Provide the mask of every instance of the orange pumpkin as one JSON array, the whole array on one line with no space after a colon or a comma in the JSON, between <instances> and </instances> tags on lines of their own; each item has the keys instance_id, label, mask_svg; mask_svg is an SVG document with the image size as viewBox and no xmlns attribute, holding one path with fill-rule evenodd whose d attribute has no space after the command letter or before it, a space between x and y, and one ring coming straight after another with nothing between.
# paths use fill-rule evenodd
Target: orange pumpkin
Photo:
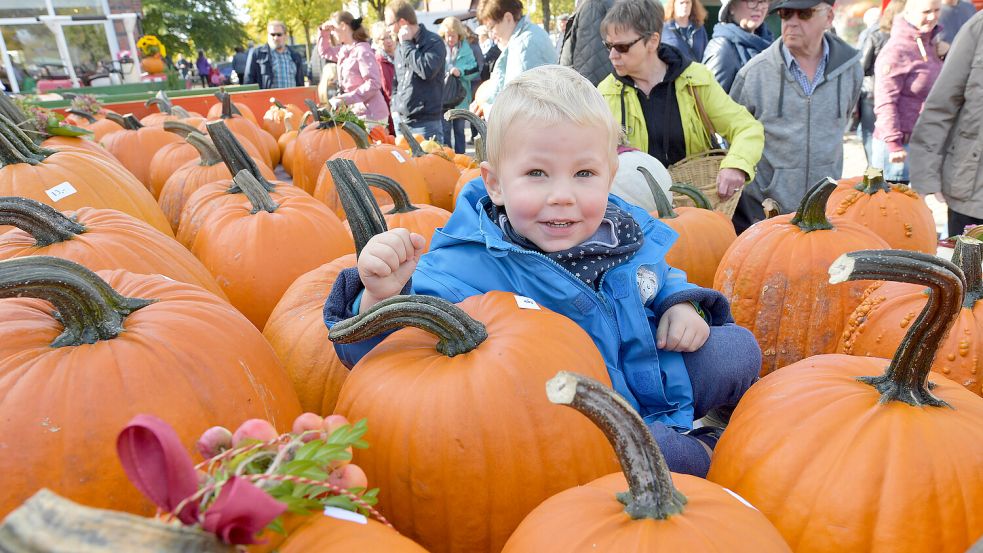
<instances>
[{"instance_id":1,"label":"orange pumpkin","mask_svg":"<svg viewBox=\"0 0 983 553\"><path fill-rule=\"evenodd\" d=\"M357 363L343 386L336 409L351 420L366 418L372 423L365 438L373 447L356 452L354 461L380 489L378 507L400 532L432 551L498 552L524 516L549 496L616 470L617 462L602 433L574 412L556 412L542 394L543 385L558 368L573 368L610 385L605 365L591 339L571 320L545 309L519 309L514 293L492 292L466 299L457 305L428 296L395 296L376 305L358 317L336 324L328 335L335 341L364 340L394 322L410 326L388 336Z\"/></svg>"},{"instance_id":2,"label":"orange pumpkin","mask_svg":"<svg viewBox=\"0 0 983 553\"><path fill-rule=\"evenodd\" d=\"M146 223L120 211L85 207L63 214L51 207L27 198L0 197L0 225L12 225L15 229L0 235L0 260L35 255L47 255L71 260L93 270L121 269L140 274L160 274L175 280L199 286L226 300L225 295L210 273L191 253L172 238L164 235Z\"/></svg>"},{"instance_id":3,"label":"orange pumpkin","mask_svg":"<svg viewBox=\"0 0 983 553\"><path fill-rule=\"evenodd\" d=\"M294 143L293 160L291 164L294 185L313 195L318 181L318 177L326 161L338 152L355 147L356 143L350 132L343 130L341 122L334 120L329 112L319 109L313 101L308 100L307 104L313 117L313 122L300 131Z\"/></svg>"},{"instance_id":4,"label":"orange pumpkin","mask_svg":"<svg viewBox=\"0 0 983 553\"><path fill-rule=\"evenodd\" d=\"M429 191L432 204L437 207L449 211L453 210L454 190L456 184L461 175L461 171L452 159L453 151L449 156L443 153L428 153L417 143L405 122L400 122L400 131L407 139L412 155L412 159L427 185Z\"/></svg>"},{"instance_id":5,"label":"orange pumpkin","mask_svg":"<svg viewBox=\"0 0 983 553\"><path fill-rule=\"evenodd\" d=\"M178 169L189 161L199 158L198 150L185 140L190 133L199 133L197 129L182 122L174 121L166 121L162 126L166 131L174 133L185 139L184 141L171 143L164 146L154 155L150 162L149 176L151 189L161 191L168 178Z\"/></svg>"},{"instance_id":6,"label":"orange pumpkin","mask_svg":"<svg viewBox=\"0 0 983 553\"><path fill-rule=\"evenodd\" d=\"M841 183L831 195L826 209L830 215L841 216L855 221L865 226L882 238L893 248L933 253L937 252L937 236L933 213L918 194L906 185L888 184L883 178L882 169L868 168L859 184Z\"/></svg>"},{"instance_id":7,"label":"orange pumpkin","mask_svg":"<svg viewBox=\"0 0 983 553\"><path fill-rule=\"evenodd\" d=\"M478 135L474 139L476 158L476 163L479 164L483 162L487 159L484 143L484 138L486 135L486 127L484 121L468 110L458 109L448 110L445 114L445 119L452 120L459 118L464 118L469 121L473 129ZM466 184L477 178L481 178L481 174L480 167L476 167L462 171L455 185L453 195L453 204L456 205L456 201L461 192Z\"/></svg>"},{"instance_id":8,"label":"orange pumpkin","mask_svg":"<svg viewBox=\"0 0 983 553\"><path fill-rule=\"evenodd\" d=\"M708 200L696 189L686 185L672 185L670 191L690 197L696 207L682 207L674 208L653 175L644 167L640 166L636 169L642 173L654 197L657 209L652 215L677 232L679 236L666 255L666 261L670 266L684 271L689 281L706 288L712 287L715 273L720 262L728 248L737 238L733 224L724 214L712 210Z\"/></svg>"},{"instance_id":9,"label":"orange pumpkin","mask_svg":"<svg viewBox=\"0 0 983 553\"><path fill-rule=\"evenodd\" d=\"M193 125L197 124L204 119L200 114L194 113L190 113L183 108L173 105L163 90L160 90L154 98L148 99L145 103L145 107L155 106L159 109L159 113L151 114L144 117L139 121L145 126L161 126L167 121L181 121Z\"/></svg>"},{"instance_id":10,"label":"orange pumpkin","mask_svg":"<svg viewBox=\"0 0 983 553\"><path fill-rule=\"evenodd\" d=\"M104 116L99 118L90 113L78 110L67 110L67 112L77 118L74 120L65 119L68 121L92 132L94 141L99 143L104 136L113 132L124 130L124 127Z\"/></svg>"},{"instance_id":11,"label":"orange pumpkin","mask_svg":"<svg viewBox=\"0 0 983 553\"><path fill-rule=\"evenodd\" d=\"M278 355L293 383L304 411L318 413L333 413L341 387L349 373L349 369L340 361L333 347L328 347L328 331L323 321L322 311L326 300L340 271L355 266L358 253L371 237L387 230L386 223L364 181L359 180L359 174L349 160L336 160L327 162L334 170L338 179L351 185L341 186L342 200L347 213L357 222L354 239L356 254L342 256L303 275L293 282L283 295L268 319L263 333Z\"/></svg>"},{"instance_id":12,"label":"orange pumpkin","mask_svg":"<svg viewBox=\"0 0 983 553\"><path fill-rule=\"evenodd\" d=\"M201 225L189 248L213 274L233 304L259 329L263 328L271 312L291 283L301 275L331 260L354 251L354 245L337 216L323 205L307 195L282 195L268 192L248 170L241 170L233 180L243 192L237 195L239 201L214 207L201 221Z\"/></svg>"},{"instance_id":13,"label":"orange pumpkin","mask_svg":"<svg viewBox=\"0 0 983 553\"><path fill-rule=\"evenodd\" d=\"M63 210L71 210L86 206L119 210L141 219L169 236L173 235L165 217L149 192L131 173L119 165L110 163L89 153L76 149L52 152L40 149L8 119L0 116L0 195L27 197Z\"/></svg>"},{"instance_id":14,"label":"orange pumpkin","mask_svg":"<svg viewBox=\"0 0 983 553\"><path fill-rule=\"evenodd\" d=\"M395 144L395 137L389 135L385 126L377 125L369 130L369 139L374 142L379 142L387 144Z\"/></svg>"},{"instance_id":15,"label":"orange pumpkin","mask_svg":"<svg viewBox=\"0 0 983 553\"><path fill-rule=\"evenodd\" d=\"M278 548L279 553L308 553L314 551L321 553L347 553L361 551L374 551L390 553L426 553L426 550L390 527L369 518L365 523L340 520L329 516L311 515L302 525L290 532L289 536Z\"/></svg>"},{"instance_id":16,"label":"orange pumpkin","mask_svg":"<svg viewBox=\"0 0 983 553\"><path fill-rule=\"evenodd\" d=\"M897 350L909 326L928 300L925 287L917 285L897 282L876 282L865 291L863 301L852 314L837 349L837 353L887 358ZM983 395L983 391L978 368L979 359L983 356L983 286L981 250L983 242L967 237L958 237L952 260L964 273L966 280L966 290L962 308L953 327L939 348L931 369L961 384L976 395Z\"/></svg>"},{"instance_id":17,"label":"orange pumpkin","mask_svg":"<svg viewBox=\"0 0 983 553\"><path fill-rule=\"evenodd\" d=\"M156 199L160 191L151 187L150 172L150 164L155 154L166 144L182 142L181 137L165 130L161 127L151 127L143 126L131 113L122 118L125 130L107 135L102 139L101 143L120 163L143 183ZM115 118L112 114L108 117Z\"/></svg>"},{"instance_id":18,"label":"orange pumpkin","mask_svg":"<svg viewBox=\"0 0 983 553\"><path fill-rule=\"evenodd\" d=\"M78 264L54 257L32 256L0 262L0 298L0 355L0 434L8 445L0 459L0 470L4 475L4 492L0 497L0 517L44 487L86 505L152 515L156 507L130 484L117 459L115 444L118 431L136 414L147 413L162 418L177 431L183 444L191 450L203 430L215 424L233 428L249 417L267 418L284 431L300 412L298 401L269 345L244 317L223 300L202 289L157 275L142 275L121 271L104 271L96 275Z\"/></svg>"},{"instance_id":19,"label":"orange pumpkin","mask_svg":"<svg viewBox=\"0 0 983 553\"><path fill-rule=\"evenodd\" d=\"M248 105L238 102L232 102L230 108L232 114L239 115L255 124L259 123L258 119L255 114ZM219 102L211 106L206 114L206 119L213 120L220 118L226 110L223 98L220 94L227 94L223 92L219 92L214 94L219 100Z\"/></svg>"},{"instance_id":20,"label":"orange pumpkin","mask_svg":"<svg viewBox=\"0 0 983 553\"><path fill-rule=\"evenodd\" d=\"M438 207L424 204L415 205L411 203L406 193L397 182L387 176L371 173L364 173L364 179L368 185L382 190L391 198L391 202L380 207L384 215L388 228L403 228L422 235L426 240L426 250L429 250L430 241L437 228L443 227L450 218L451 213ZM345 223L346 228L350 228L347 219Z\"/></svg>"},{"instance_id":21,"label":"orange pumpkin","mask_svg":"<svg viewBox=\"0 0 983 553\"><path fill-rule=\"evenodd\" d=\"M210 139L197 133L188 136L187 140L199 154L198 159L188 161L170 175L162 189L158 201L172 228L177 231L182 210L187 200L193 193L204 185L223 180L229 180L233 177ZM263 177L275 179L274 172L259 160L252 158Z\"/></svg>"},{"instance_id":22,"label":"orange pumpkin","mask_svg":"<svg viewBox=\"0 0 983 553\"><path fill-rule=\"evenodd\" d=\"M619 456L622 471L564 491L548 499L527 516L506 543L502 553L571 553L599 551L622 552L671 552L792 553L780 534L762 514L722 488L695 476L671 473L659 448L643 420L627 402L604 384L577 374L562 371L547 383L547 396L552 403L571 407L587 417L602 430Z\"/></svg>"},{"instance_id":23,"label":"orange pumpkin","mask_svg":"<svg viewBox=\"0 0 983 553\"><path fill-rule=\"evenodd\" d=\"M384 144L370 145L364 131L356 125L345 123L342 127L355 137L357 146L334 154L330 159L348 159L353 160L360 171L385 175L399 182L414 203L429 204L430 200L429 190L421 174L405 152L393 145ZM325 166L318 175L313 195L340 216L344 216L337 191L330 171ZM391 201L384 191L372 191L378 203L382 205Z\"/></svg>"},{"instance_id":24,"label":"orange pumpkin","mask_svg":"<svg viewBox=\"0 0 983 553\"><path fill-rule=\"evenodd\" d=\"M835 261L829 271L831 284L858 279L888 279L930 287L928 303L891 359L830 354L807 358L759 381L743 396L714 452L708 479L739 493L768 517L795 551L803 553L845 551L878 553L963 552L983 533L983 419L983 399L936 373L928 382L932 360L961 309L963 289L962 274L951 263L921 252L885 250L848 253Z\"/></svg>"},{"instance_id":25,"label":"orange pumpkin","mask_svg":"<svg viewBox=\"0 0 983 553\"><path fill-rule=\"evenodd\" d=\"M713 286L727 297L736 323L752 331L762 348L762 376L782 367L810 356L834 351L849 315L862 299L863 291L870 283L858 282L832 288L825 280L826 267L843 252L866 248L885 248L888 244L865 227L848 219L825 215L826 201L836 185L831 179L825 179L808 191L796 213L780 215L757 223L739 236L728 249L718 267Z\"/></svg>"},{"instance_id":26,"label":"orange pumpkin","mask_svg":"<svg viewBox=\"0 0 983 553\"><path fill-rule=\"evenodd\" d=\"M246 118L235 111L232 106L231 97L228 93L220 92L215 94L220 98L223 108L219 116L211 119L220 119L237 135L252 143L255 147L265 164L273 169L279 162L280 154L276 139L270 134L264 130L253 120ZM203 122L201 128L205 127Z\"/></svg>"},{"instance_id":27,"label":"orange pumpkin","mask_svg":"<svg viewBox=\"0 0 983 553\"><path fill-rule=\"evenodd\" d=\"M262 128L272 135L275 139L279 140L280 136L289 130L286 124L288 119L292 119L298 123L302 120L305 114L301 108L293 104L284 105L277 99L270 97L271 106L263 116L262 124Z\"/></svg>"},{"instance_id":28,"label":"orange pumpkin","mask_svg":"<svg viewBox=\"0 0 983 553\"><path fill-rule=\"evenodd\" d=\"M80 150L97 156L112 164L123 167L120 161L104 147L90 139L82 137L58 136L51 136L44 139L41 143L41 148L56 149L64 151L75 150Z\"/></svg>"}]
</instances>

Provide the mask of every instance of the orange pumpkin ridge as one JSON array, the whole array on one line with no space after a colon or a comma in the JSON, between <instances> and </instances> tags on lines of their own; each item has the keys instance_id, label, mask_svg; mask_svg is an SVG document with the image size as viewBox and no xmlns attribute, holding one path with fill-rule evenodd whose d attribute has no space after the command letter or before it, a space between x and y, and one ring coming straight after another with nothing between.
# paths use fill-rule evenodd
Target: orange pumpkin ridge
<instances>
[{"instance_id":1,"label":"orange pumpkin ridge","mask_svg":"<svg viewBox=\"0 0 983 553\"><path fill-rule=\"evenodd\" d=\"M835 354L814 356L788 366L760 380L744 395L714 452L708 479L735 491L765 513L796 552L860 551L873 553L964 552L983 532L983 399L931 370L932 362L962 308L964 289L963 276L956 266L931 254L897 250L869 250L843 254L829 267L830 283L880 279L914 284L931 289L927 303L890 359Z\"/></svg>"},{"instance_id":2,"label":"orange pumpkin ridge","mask_svg":"<svg viewBox=\"0 0 983 553\"><path fill-rule=\"evenodd\" d=\"M292 166L294 185L313 195L321 172L325 162L338 152L355 147L356 143L350 133L342 130L343 121L335 120L330 113L320 110L313 101L307 99L306 103L312 116L312 123L302 129L293 143Z\"/></svg>"},{"instance_id":3,"label":"orange pumpkin ridge","mask_svg":"<svg viewBox=\"0 0 983 553\"><path fill-rule=\"evenodd\" d=\"M155 154L166 144L182 141L181 137L166 131L160 126L144 126L131 113L122 117L111 113L107 117L123 125L125 130L107 135L102 139L101 143L120 163L143 183L156 199L159 190L151 189L150 172L150 164Z\"/></svg>"},{"instance_id":4,"label":"orange pumpkin ridge","mask_svg":"<svg viewBox=\"0 0 983 553\"><path fill-rule=\"evenodd\" d=\"M720 487L693 476L671 473L651 433L635 410L620 396L604 384L578 374L562 371L546 383L547 396L552 403L572 407L600 428L618 454L622 471L560 493L547 500L528 515L506 543L502 553L563 553L595 551L708 551L789 553L790 549L777 531L760 512L743 504Z\"/></svg>"},{"instance_id":5,"label":"orange pumpkin ridge","mask_svg":"<svg viewBox=\"0 0 983 553\"><path fill-rule=\"evenodd\" d=\"M407 194L396 181L386 176L372 173L365 173L363 177L368 185L385 191L392 199L392 203L379 207L384 213L385 220L389 228L404 228L422 235L426 240L426 251L428 251L431 240L437 228L443 227L451 217L451 213L441 208L425 204L413 205Z\"/></svg>"},{"instance_id":6,"label":"orange pumpkin ridge","mask_svg":"<svg viewBox=\"0 0 983 553\"><path fill-rule=\"evenodd\" d=\"M476 158L477 163L479 164L487 160L487 154L484 142L487 130L484 121L476 115L468 110L458 109L447 110L444 116L446 120L450 121L459 118L464 118L468 120L477 135L474 139ZM452 207L456 205L456 201L465 185L476 178L481 178L481 173L480 168L476 167L462 171L454 187Z\"/></svg>"},{"instance_id":7,"label":"orange pumpkin ridge","mask_svg":"<svg viewBox=\"0 0 983 553\"><path fill-rule=\"evenodd\" d=\"M423 177L428 187L432 204L449 212L453 209L454 189L461 172L453 160L441 153L427 153L414 138L412 133L406 122L400 121L399 130L409 146L413 161Z\"/></svg>"}]
</instances>

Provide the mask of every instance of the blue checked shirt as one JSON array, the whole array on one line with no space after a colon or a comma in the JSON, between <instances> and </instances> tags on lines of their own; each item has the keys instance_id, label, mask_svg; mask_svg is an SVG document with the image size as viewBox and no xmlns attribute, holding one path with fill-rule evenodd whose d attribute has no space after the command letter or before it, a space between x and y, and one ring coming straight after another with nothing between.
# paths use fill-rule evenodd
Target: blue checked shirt
<instances>
[{"instance_id":1,"label":"blue checked shirt","mask_svg":"<svg viewBox=\"0 0 983 553\"><path fill-rule=\"evenodd\" d=\"M290 54L289 50L285 49L281 52L271 48L273 71L273 88L285 88L295 86L295 76L297 68Z\"/></svg>"},{"instance_id":2,"label":"blue checked shirt","mask_svg":"<svg viewBox=\"0 0 983 553\"><path fill-rule=\"evenodd\" d=\"M783 43L781 50L786 64L790 72L800 85L806 95L811 97L818 84L823 80L829 52L829 46L825 37L823 37L823 55L817 68L814 79L810 82L809 78L801 69L798 63L788 50Z\"/></svg>"}]
</instances>

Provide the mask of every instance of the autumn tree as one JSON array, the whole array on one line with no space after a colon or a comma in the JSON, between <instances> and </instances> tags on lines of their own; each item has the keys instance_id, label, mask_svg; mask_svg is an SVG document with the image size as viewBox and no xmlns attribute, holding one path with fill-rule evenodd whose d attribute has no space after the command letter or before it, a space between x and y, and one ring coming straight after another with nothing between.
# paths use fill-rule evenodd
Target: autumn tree
<instances>
[{"instance_id":1,"label":"autumn tree","mask_svg":"<svg viewBox=\"0 0 983 553\"><path fill-rule=\"evenodd\" d=\"M290 34L298 38L302 37L307 49L307 56L310 57L310 49L317 36L312 36L320 24L329 17L332 13L341 9L341 0L247 0L246 4L252 23L258 34L263 35L265 43L266 22L273 20L280 20L287 24Z\"/></svg>"},{"instance_id":2,"label":"autumn tree","mask_svg":"<svg viewBox=\"0 0 983 553\"><path fill-rule=\"evenodd\" d=\"M142 0L143 16L141 22L143 33L157 36L164 45L168 53L181 53L192 56L195 49L201 49L213 55L226 55L237 46L244 45L248 38L243 23L237 20L233 0Z\"/></svg>"}]
</instances>

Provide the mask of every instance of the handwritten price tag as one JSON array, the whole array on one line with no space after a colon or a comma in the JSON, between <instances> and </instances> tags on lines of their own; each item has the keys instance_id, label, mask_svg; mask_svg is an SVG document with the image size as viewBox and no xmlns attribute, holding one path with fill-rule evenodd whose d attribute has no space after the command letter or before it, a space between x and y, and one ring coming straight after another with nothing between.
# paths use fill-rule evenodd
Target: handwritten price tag
<instances>
[{"instance_id":1,"label":"handwritten price tag","mask_svg":"<svg viewBox=\"0 0 983 553\"><path fill-rule=\"evenodd\" d=\"M45 191L47 195L52 201L57 202L78 192L69 182L65 181Z\"/></svg>"},{"instance_id":2,"label":"handwritten price tag","mask_svg":"<svg viewBox=\"0 0 983 553\"><path fill-rule=\"evenodd\" d=\"M401 163L405 163L406 159L398 152L394 150L391 150L391 154Z\"/></svg>"}]
</instances>

